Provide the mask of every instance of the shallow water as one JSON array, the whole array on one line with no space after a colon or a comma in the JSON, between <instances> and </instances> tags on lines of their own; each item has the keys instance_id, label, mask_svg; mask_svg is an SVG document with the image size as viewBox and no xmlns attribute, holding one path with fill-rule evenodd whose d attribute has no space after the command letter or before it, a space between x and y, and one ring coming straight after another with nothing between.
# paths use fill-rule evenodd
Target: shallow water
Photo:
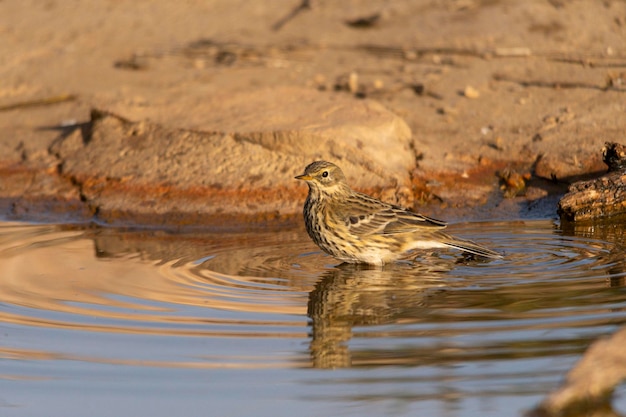
<instances>
[{"instance_id":1,"label":"shallow water","mask_svg":"<svg viewBox=\"0 0 626 417\"><path fill-rule=\"evenodd\" d=\"M504 260L480 261L465 260L454 252L423 253L416 263L403 262L379 270L340 266L310 243L303 229L240 233L169 234L165 232L0 223L0 415L31 416L172 416L312 416L327 415L350 416L516 416L535 405L547 391L554 388L592 340L626 324L625 226L613 225L564 230L548 220L456 224L449 231L505 253ZM616 400L615 408L624 409L623 399Z\"/></svg>"}]
</instances>

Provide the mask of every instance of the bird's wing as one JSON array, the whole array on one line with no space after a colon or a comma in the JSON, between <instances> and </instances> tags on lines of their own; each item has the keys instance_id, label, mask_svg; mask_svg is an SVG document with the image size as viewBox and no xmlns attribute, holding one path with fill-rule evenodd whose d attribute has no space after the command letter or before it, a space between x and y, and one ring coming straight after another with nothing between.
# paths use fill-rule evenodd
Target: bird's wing
<instances>
[{"instance_id":1,"label":"bird's wing","mask_svg":"<svg viewBox=\"0 0 626 417\"><path fill-rule=\"evenodd\" d=\"M394 222L390 222L384 229L383 233L387 234L391 234L413 232L420 230L427 230L434 231L448 227L446 222L428 217L394 205L392 208L396 215L396 219Z\"/></svg>"},{"instance_id":2,"label":"bird's wing","mask_svg":"<svg viewBox=\"0 0 626 417\"><path fill-rule=\"evenodd\" d=\"M390 205L363 194L356 193L343 202L333 210L337 217L335 221L348 229L351 234L362 236L367 235L383 233L388 224L395 221L396 217Z\"/></svg>"},{"instance_id":3,"label":"bird's wing","mask_svg":"<svg viewBox=\"0 0 626 417\"><path fill-rule=\"evenodd\" d=\"M434 230L441 229L446 227L446 223L410 211L397 206L385 203L363 194L355 193L355 196L349 200L347 205L350 209L340 213L341 219L350 232L356 235L385 234L391 234L411 232L421 229L430 229Z\"/></svg>"}]
</instances>

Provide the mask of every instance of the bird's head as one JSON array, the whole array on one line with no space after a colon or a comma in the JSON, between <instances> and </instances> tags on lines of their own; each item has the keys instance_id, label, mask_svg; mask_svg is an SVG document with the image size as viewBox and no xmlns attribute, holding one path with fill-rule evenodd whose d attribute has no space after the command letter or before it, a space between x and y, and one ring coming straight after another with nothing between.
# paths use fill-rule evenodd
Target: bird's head
<instances>
[{"instance_id":1,"label":"bird's head","mask_svg":"<svg viewBox=\"0 0 626 417\"><path fill-rule=\"evenodd\" d=\"M311 191L319 195L335 196L339 194L344 194L350 191L343 173L339 167L332 163L324 161L315 161L307 166L302 174L295 177L297 179L306 181Z\"/></svg>"}]
</instances>

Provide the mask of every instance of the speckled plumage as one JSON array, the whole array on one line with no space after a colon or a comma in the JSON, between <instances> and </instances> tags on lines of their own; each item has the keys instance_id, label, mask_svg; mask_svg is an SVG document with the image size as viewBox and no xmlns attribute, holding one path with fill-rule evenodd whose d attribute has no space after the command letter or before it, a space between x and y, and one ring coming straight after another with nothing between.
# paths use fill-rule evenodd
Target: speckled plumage
<instances>
[{"instance_id":1,"label":"speckled plumage","mask_svg":"<svg viewBox=\"0 0 626 417\"><path fill-rule=\"evenodd\" d=\"M350 263L363 263L381 265L399 259L405 258L410 251L417 249L452 247L487 258L501 258L500 254L470 241L453 237L441 231L446 227L446 223L379 200L364 194L351 190L341 169L332 163L324 161L316 161L306 167L304 173L295 178L308 182L309 191L303 210L306 229L312 240L324 251L342 261Z\"/></svg>"}]
</instances>

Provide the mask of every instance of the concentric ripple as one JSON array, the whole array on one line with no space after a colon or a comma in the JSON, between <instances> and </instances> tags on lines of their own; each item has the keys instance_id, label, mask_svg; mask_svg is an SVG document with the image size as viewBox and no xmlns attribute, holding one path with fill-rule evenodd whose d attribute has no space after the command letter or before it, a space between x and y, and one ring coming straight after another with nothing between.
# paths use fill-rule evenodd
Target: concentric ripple
<instances>
[{"instance_id":1,"label":"concentric ripple","mask_svg":"<svg viewBox=\"0 0 626 417\"><path fill-rule=\"evenodd\" d=\"M466 407L476 398L489 398L493 407L504 406L509 398L534 398L552 387L591 341L626 323L626 270L624 228L611 225L564 230L551 221L456 224L449 231L504 253L503 260L473 260L451 251L416 254L416 260L375 268L341 265L315 248L302 229L239 233L172 234L163 232L4 223L0 227L0 324L3 335L0 357L4 364L0 379L25 379L72 378L61 364L71 360L89 368L107 365L161 369L237 369L257 372L255 378L275 378L272 370L289 368L308 395L297 400L309 407L312 402L353 404L356 415L374 413L366 404L407 403L413 405L466 401ZM306 368L368 370L368 374L346 373L338 378L312 373Z\"/></svg>"}]
</instances>

